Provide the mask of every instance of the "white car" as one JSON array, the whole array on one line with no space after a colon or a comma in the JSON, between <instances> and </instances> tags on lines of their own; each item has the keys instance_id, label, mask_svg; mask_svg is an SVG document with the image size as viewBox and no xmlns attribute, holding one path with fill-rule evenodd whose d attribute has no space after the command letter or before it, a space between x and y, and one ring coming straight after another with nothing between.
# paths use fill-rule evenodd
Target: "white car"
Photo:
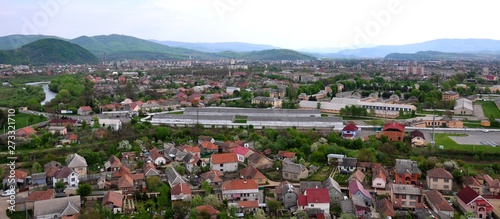
<instances>
[{"instance_id":1,"label":"white car","mask_svg":"<svg viewBox=\"0 0 500 219\"><path fill-rule=\"evenodd\" d=\"M13 190L6 190L2 193L2 197L5 197L10 196L15 194L15 191Z\"/></svg>"},{"instance_id":2,"label":"white car","mask_svg":"<svg viewBox=\"0 0 500 219\"><path fill-rule=\"evenodd\" d=\"M489 133L489 130L487 129L483 129L482 132L485 133Z\"/></svg>"}]
</instances>

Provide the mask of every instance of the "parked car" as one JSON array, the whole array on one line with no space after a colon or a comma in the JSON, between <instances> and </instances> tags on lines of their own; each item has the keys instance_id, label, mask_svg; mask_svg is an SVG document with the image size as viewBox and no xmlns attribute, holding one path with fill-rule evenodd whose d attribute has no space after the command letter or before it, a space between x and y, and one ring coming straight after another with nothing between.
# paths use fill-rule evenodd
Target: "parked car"
<instances>
[{"instance_id":1,"label":"parked car","mask_svg":"<svg viewBox=\"0 0 500 219\"><path fill-rule=\"evenodd\" d=\"M487 129L483 129L482 132L485 133L489 133L489 130Z\"/></svg>"},{"instance_id":2,"label":"parked car","mask_svg":"<svg viewBox=\"0 0 500 219\"><path fill-rule=\"evenodd\" d=\"M2 197L5 197L15 194L15 191L13 190L5 190L4 192L3 190Z\"/></svg>"}]
</instances>

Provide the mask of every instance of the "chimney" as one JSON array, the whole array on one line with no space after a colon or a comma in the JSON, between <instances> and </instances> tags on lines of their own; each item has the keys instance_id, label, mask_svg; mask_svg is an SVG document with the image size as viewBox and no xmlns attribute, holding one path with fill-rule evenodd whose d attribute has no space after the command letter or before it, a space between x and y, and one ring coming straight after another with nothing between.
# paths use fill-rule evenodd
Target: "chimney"
<instances>
[{"instance_id":1,"label":"chimney","mask_svg":"<svg viewBox=\"0 0 500 219\"><path fill-rule=\"evenodd\" d=\"M247 182L247 180L245 178L243 182L245 185Z\"/></svg>"}]
</instances>

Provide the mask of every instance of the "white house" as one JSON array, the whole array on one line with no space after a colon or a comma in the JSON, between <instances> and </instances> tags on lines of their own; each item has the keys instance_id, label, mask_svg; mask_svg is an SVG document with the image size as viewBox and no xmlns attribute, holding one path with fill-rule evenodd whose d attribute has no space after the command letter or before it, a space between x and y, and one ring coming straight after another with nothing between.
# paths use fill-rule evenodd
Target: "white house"
<instances>
[{"instance_id":1,"label":"white house","mask_svg":"<svg viewBox=\"0 0 500 219\"><path fill-rule=\"evenodd\" d=\"M149 155L148 157L151 161L157 165L157 166L166 164L167 161L165 157L161 154L159 150L155 147L149 151Z\"/></svg>"},{"instance_id":2,"label":"white house","mask_svg":"<svg viewBox=\"0 0 500 219\"><path fill-rule=\"evenodd\" d=\"M212 154L211 157L210 162L210 166L212 170L218 170L224 173L225 172L233 172L237 171L238 163L238 158L236 154L234 153L221 153L219 154Z\"/></svg>"},{"instance_id":3,"label":"white house","mask_svg":"<svg viewBox=\"0 0 500 219\"><path fill-rule=\"evenodd\" d=\"M57 182L60 181L64 182L67 185L73 187L77 187L79 183L79 178L77 173L70 168L66 166L64 166L64 167L58 170L55 174L52 181L53 182L53 186L55 187Z\"/></svg>"},{"instance_id":4,"label":"white house","mask_svg":"<svg viewBox=\"0 0 500 219\"><path fill-rule=\"evenodd\" d=\"M240 201L255 201L259 200L259 195L260 193L258 188L258 184L253 180L239 179L232 180L226 181L222 184L222 198L234 203Z\"/></svg>"},{"instance_id":5,"label":"white house","mask_svg":"<svg viewBox=\"0 0 500 219\"><path fill-rule=\"evenodd\" d=\"M299 195L298 199L297 200L297 205L299 209L304 210L308 209L312 209L314 208L323 210L324 213L329 213L330 211L330 199L328 189L324 188L311 188L305 190L304 195Z\"/></svg>"},{"instance_id":6,"label":"white house","mask_svg":"<svg viewBox=\"0 0 500 219\"><path fill-rule=\"evenodd\" d=\"M388 175L389 175L387 171L382 167L378 167L373 170L372 183L372 187L375 188L385 189L386 187Z\"/></svg>"},{"instance_id":7,"label":"white house","mask_svg":"<svg viewBox=\"0 0 500 219\"><path fill-rule=\"evenodd\" d=\"M104 127L106 128L110 127L112 129L116 131L122 128L122 124L121 120L117 119L99 119L99 123L100 127Z\"/></svg>"}]
</instances>

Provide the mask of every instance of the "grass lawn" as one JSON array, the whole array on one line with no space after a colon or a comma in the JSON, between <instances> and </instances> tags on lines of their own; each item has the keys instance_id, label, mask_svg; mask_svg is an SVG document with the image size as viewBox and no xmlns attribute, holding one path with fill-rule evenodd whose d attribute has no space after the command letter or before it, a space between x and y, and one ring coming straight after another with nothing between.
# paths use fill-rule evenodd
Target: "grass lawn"
<instances>
[{"instance_id":1,"label":"grass lawn","mask_svg":"<svg viewBox=\"0 0 500 219\"><path fill-rule=\"evenodd\" d=\"M488 116L492 115L496 118L500 118L500 111L494 102L495 101L476 101L476 103L481 104L483 109L483 112L485 117L490 117Z\"/></svg>"},{"instance_id":2,"label":"grass lawn","mask_svg":"<svg viewBox=\"0 0 500 219\"><path fill-rule=\"evenodd\" d=\"M332 166L328 165L321 167L319 170L310 177L309 178L308 180L315 181L323 181L327 179L331 173L332 169Z\"/></svg>"},{"instance_id":3,"label":"grass lawn","mask_svg":"<svg viewBox=\"0 0 500 219\"><path fill-rule=\"evenodd\" d=\"M483 145L462 145L458 144L453 140L448 137L452 135L437 133L435 135L436 147L439 147L439 145L443 145L445 150L448 149L453 150L472 151L470 150L489 152L500 152L500 147L494 147Z\"/></svg>"},{"instance_id":4,"label":"grass lawn","mask_svg":"<svg viewBox=\"0 0 500 219\"><path fill-rule=\"evenodd\" d=\"M175 112L170 112L166 114L184 114L184 111L173 111Z\"/></svg>"},{"instance_id":5,"label":"grass lawn","mask_svg":"<svg viewBox=\"0 0 500 219\"><path fill-rule=\"evenodd\" d=\"M333 178L334 178L334 180L338 182L341 185L347 185L347 179L349 178L350 174L346 174L336 173Z\"/></svg>"},{"instance_id":6,"label":"grass lawn","mask_svg":"<svg viewBox=\"0 0 500 219\"><path fill-rule=\"evenodd\" d=\"M377 126L384 126L385 124L385 122L381 120L365 120L367 121L362 121L364 122L368 125Z\"/></svg>"},{"instance_id":7,"label":"grass lawn","mask_svg":"<svg viewBox=\"0 0 500 219\"><path fill-rule=\"evenodd\" d=\"M7 216L11 219L25 219L26 217L26 213L25 211L13 212L11 213L7 208Z\"/></svg>"},{"instance_id":8,"label":"grass lawn","mask_svg":"<svg viewBox=\"0 0 500 219\"><path fill-rule=\"evenodd\" d=\"M15 120L16 127L15 128L17 129L25 127L29 125L35 124L49 120L45 117L40 117L35 115L20 113L18 114L17 114L13 117L9 117ZM4 133L5 130L3 128L1 131L0 129L0 133ZM30 123L30 118L32 118L32 120ZM12 121L11 119L9 122Z\"/></svg>"}]
</instances>

